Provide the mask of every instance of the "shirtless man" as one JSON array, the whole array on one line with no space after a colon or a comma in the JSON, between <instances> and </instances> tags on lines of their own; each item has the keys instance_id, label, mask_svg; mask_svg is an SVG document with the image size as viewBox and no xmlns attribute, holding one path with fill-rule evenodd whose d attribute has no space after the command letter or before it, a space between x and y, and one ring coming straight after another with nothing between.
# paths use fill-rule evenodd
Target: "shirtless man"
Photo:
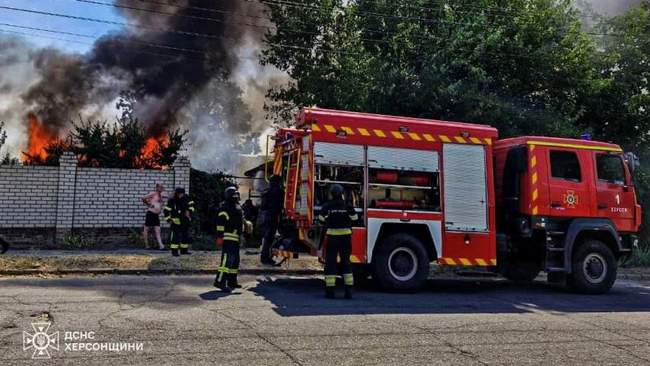
<instances>
[{"instance_id":1,"label":"shirtless man","mask_svg":"<svg viewBox=\"0 0 650 366\"><path fill-rule=\"evenodd\" d=\"M143 203L147 206L145 224L143 232L143 237L145 245L145 249L149 247L148 240L148 235L149 229L153 228L158 245L158 250L165 250L161 237L160 219L159 216L162 211L163 203L166 197L163 185L159 183L156 183L155 190L142 198Z\"/></svg>"}]
</instances>

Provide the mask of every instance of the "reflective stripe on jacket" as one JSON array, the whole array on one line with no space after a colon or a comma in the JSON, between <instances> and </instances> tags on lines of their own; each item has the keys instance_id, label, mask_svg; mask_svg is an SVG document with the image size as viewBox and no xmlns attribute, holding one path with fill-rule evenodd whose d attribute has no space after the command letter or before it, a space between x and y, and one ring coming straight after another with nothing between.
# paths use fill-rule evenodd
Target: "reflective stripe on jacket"
<instances>
[{"instance_id":1,"label":"reflective stripe on jacket","mask_svg":"<svg viewBox=\"0 0 650 366\"><path fill-rule=\"evenodd\" d=\"M359 219L358 215L353 207L349 205L343 200L333 200L325 203L322 207L318 218L321 223L327 228L326 233L328 235L338 236L345 235L352 235L352 230L353 222Z\"/></svg>"},{"instance_id":2,"label":"reflective stripe on jacket","mask_svg":"<svg viewBox=\"0 0 650 366\"><path fill-rule=\"evenodd\" d=\"M241 207L237 204L225 202L219 208L217 219L217 237L222 238L226 241L230 241L238 243L240 242L240 235L242 234L244 227L243 213Z\"/></svg>"},{"instance_id":3,"label":"reflective stripe on jacket","mask_svg":"<svg viewBox=\"0 0 650 366\"><path fill-rule=\"evenodd\" d=\"M189 225L189 220L186 216L187 211L191 214L195 212L194 201L190 200L187 195L180 198L173 197L169 199L163 210L165 220L174 225Z\"/></svg>"}]
</instances>

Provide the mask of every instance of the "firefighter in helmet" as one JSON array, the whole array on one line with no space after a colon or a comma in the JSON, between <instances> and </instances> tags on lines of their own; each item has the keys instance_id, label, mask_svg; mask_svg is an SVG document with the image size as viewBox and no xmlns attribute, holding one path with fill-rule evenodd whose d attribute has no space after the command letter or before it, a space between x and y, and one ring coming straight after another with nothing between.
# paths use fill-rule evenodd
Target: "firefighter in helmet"
<instances>
[{"instance_id":1,"label":"firefighter in helmet","mask_svg":"<svg viewBox=\"0 0 650 366\"><path fill-rule=\"evenodd\" d=\"M243 212L239 204L240 197L239 193L235 187L228 187L225 191L225 200L219 207L217 218L217 245L222 247L222 255L220 264L217 275L214 282L214 286L225 292L231 292L232 289L241 287L238 283L237 276L240 260L239 246L240 242L240 237L243 231L248 225L243 216Z\"/></svg>"},{"instance_id":2,"label":"firefighter in helmet","mask_svg":"<svg viewBox=\"0 0 650 366\"><path fill-rule=\"evenodd\" d=\"M190 235L189 235L192 216L195 210L194 203L185 193L185 189L180 187L175 189L173 197L169 199L164 209L164 219L170 223L171 229L170 248L173 256L179 256L179 254L189 254Z\"/></svg>"},{"instance_id":3,"label":"firefighter in helmet","mask_svg":"<svg viewBox=\"0 0 650 366\"><path fill-rule=\"evenodd\" d=\"M354 208L346 203L343 196L344 190L341 185L335 184L329 189L332 199L324 204L321 209L318 219L324 225L326 232L326 238L325 286L327 298L334 298L334 292L336 284L336 279L338 270L337 265L337 256L340 257L340 267L345 286L345 298L349 300L352 296L353 276L350 261L351 249L352 225L354 221L358 220L358 216Z\"/></svg>"}]
</instances>

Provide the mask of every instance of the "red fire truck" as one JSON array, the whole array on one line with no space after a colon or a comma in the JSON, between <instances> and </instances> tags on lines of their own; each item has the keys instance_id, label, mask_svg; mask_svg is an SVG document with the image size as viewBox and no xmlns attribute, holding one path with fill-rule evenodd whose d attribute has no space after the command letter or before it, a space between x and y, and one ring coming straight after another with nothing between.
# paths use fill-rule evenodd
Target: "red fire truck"
<instances>
[{"instance_id":1,"label":"red fire truck","mask_svg":"<svg viewBox=\"0 0 650 366\"><path fill-rule=\"evenodd\" d=\"M637 202L632 181L633 162L618 145L584 140L530 136L499 140L497 129L483 125L308 108L300 110L295 128L279 130L275 137L273 173L283 177L285 184L285 220L293 230L283 230L285 237L278 241L282 253L300 250L299 245L322 258L321 228L315 219L333 183L344 186L346 201L354 206L360 218L354 225L351 261L361 274L366 269L383 289L391 291L412 291L423 287L433 262L441 266L483 267L517 281L532 280L544 269L550 282L562 282L581 293L603 293L610 289L616 278L618 260L631 252L641 220L641 209Z\"/></svg>"}]
</instances>

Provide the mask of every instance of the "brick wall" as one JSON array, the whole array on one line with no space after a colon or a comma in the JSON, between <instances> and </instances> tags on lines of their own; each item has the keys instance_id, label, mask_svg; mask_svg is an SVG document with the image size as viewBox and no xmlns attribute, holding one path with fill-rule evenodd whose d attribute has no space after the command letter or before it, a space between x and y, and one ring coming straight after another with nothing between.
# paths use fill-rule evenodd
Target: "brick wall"
<instances>
[{"instance_id":1,"label":"brick wall","mask_svg":"<svg viewBox=\"0 0 650 366\"><path fill-rule=\"evenodd\" d=\"M110 244L118 242L134 229L140 229L144 222L145 208L140 199L152 189L155 182L161 182L170 191L179 186L189 191L190 164L186 157L179 158L172 169L166 171L86 168L77 167L75 155L65 154L61 159L60 167L0 166L0 234L17 244L52 246L60 244L63 238L72 233L85 234Z\"/></svg>"}]
</instances>

